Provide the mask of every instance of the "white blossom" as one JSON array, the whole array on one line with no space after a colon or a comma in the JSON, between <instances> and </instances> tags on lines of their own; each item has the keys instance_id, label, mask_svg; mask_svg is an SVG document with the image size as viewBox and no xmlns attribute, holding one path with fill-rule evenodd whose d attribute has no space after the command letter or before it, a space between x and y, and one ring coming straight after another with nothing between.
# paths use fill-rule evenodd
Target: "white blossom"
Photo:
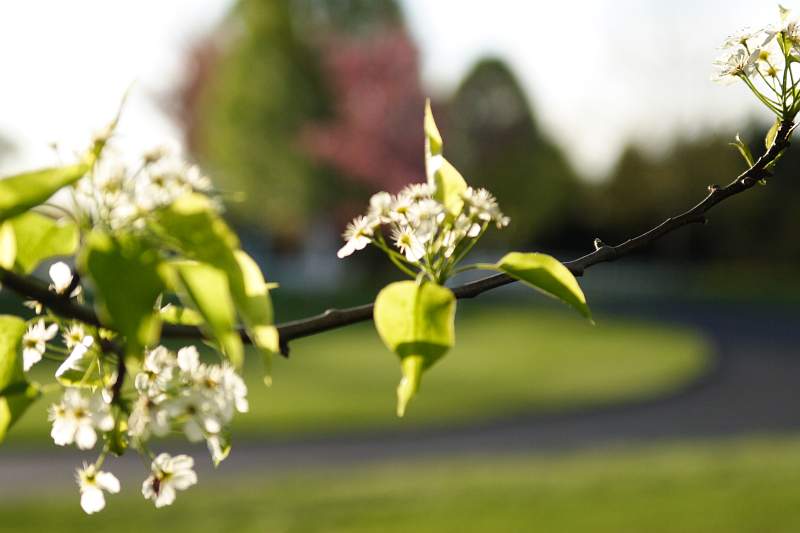
<instances>
[{"instance_id":1,"label":"white blossom","mask_svg":"<svg viewBox=\"0 0 800 533\"><path fill-rule=\"evenodd\" d=\"M79 449L89 449L93 448L97 440L96 428L105 432L113 430L114 420L110 412L110 407L100 394L96 393L86 398L78 388L67 388L60 403L51 405L48 418L53 423L51 435L56 445L62 446L75 443Z\"/></svg>"},{"instance_id":2,"label":"white blossom","mask_svg":"<svg viewBox=\"0 0 800 533\"><path fill-rule=\"evenodd\" d=\"M75 322L66 329L62 335L63 342L68 349L72 349L83 341L86 336L83 326L79 323Z\"/></svg>"},{"instance_id":3,"label":"white blossom","mask_svg":"<svg viewBox=\"0 0 800 533\"><path fill-rule=\"evenodd\" d=\"M194 461L190 456L180 455L173 457L166 453L162 453L155 458L151 465L151 475L143 482L142 493L145 499L152 500L157 508L170 505L174 502L177 490L185 490L197 483L197 476L193 469Z\"/></svg>"},{"instance_id":4,"label":"white blossom","mask_svg":"<svg viewBox=\"0 0 800 533\"><path fill-rule=\"evenodd\" d=\"M393 230L392 238L397 246L409 262L416 263L425 256L425 247L421 241L409 227L397 228Z\"/></svg>"},{"instance_id":5,"label":"white blossom","mask_svg":"<svg viewBox=\"0 0 800 533\"><path fill-rule=\"evenodd\" d=\"M756 49L749 53L744 47L740 47L731 51L727 51L714 62L716 70L713 81L728 82L744 77L748 78L752 76L755 70L760 51Z\"/></svg>"},{"instance_id":6,"label":"white blossom","mask_svg":"<svg viewBox=\"0 0 800 533\"><path fill-rule=\"evenodd\" d=\"M52 281L50 288L59 294L63 294L70 286L73 280L73 275L69 266L63 262L57 262L49 267L49 275ZM80 291L80 287L77 287L70 296L73 297L77 295Z\"/></svg>"},{"instance_id":7,"label":"white blossom","mask_svg":"<svg viewBox=\"0 0 800 533\"><path fill-rule=\"evenodd\" d=\"M41 360L46 350L46 343L54 338L58 331L58 325L54 323L46 327L44 319L39 319L36 323L32 324L27 330L22 339L23 361L23 367L26 372L35 364Z\"/></svg>"},{"instance_id":8,"label":"white blossom","mask_svg":"<svg viewBox=\"0 0 800 533\"><path fill-rule=\"evenodd\" d=\"M76 480L80 489L81 498L80 503L83 510L88 514L92 514L101 510L105 507L105 497L103 491L115 494L120 491L120 484L117 478L112 474L108 472L97 470L94 465L84 463L83 468L76 470Z\"/></svg>"},{"instance_id":9,"label":"white blossom","mask_svg":"<svg viewBox=\"0 0 800 533\"><path fill-rule=\"evenodd\" d=\"M337 256L343 258L350 255L356 251L364 249L371 241L376 221L364 216L358 216L347 227L343 235L346 244L338 251Z\"/></svg>"}]
</instances>

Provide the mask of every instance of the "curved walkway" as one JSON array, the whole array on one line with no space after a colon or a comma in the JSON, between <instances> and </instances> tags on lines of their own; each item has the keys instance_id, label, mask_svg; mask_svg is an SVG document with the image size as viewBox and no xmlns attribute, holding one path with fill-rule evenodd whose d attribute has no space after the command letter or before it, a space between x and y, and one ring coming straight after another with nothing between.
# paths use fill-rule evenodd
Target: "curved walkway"
<instances>
[{"instance_id":1,"label":"curved walkway","mask_svg":"<svg viewBox=\"0 0 800 533\"><path fill-rule=\"evenodd\" d=\"M502 453L574 449L622 442L664 439L719 437L766 432L782 432L800 429L800 354L796 342L800 332L800 321L793 316L792 309L747 305L651 304L646 308L636 309L628 304L622 313L692 326L704 332L714 344L718 355L717 365L709 374L682 390L663 398L569 414L521 416L463 428L440 428L396 433L326 437L279 443L257 442L238 444L220 469L215 471L204 461L198 461L201 476L209 478L317 466L336 466L374 461L429 457L458 453ZM51 486L73 486L72 471L82 458L72 452L38 454L15 451L4 454L0 449L0 494L26 492L41 489L41 479L52 480ZM142 463L131 454L119 460L113 460L113 470L134 483L142 478ZM197 449L198 458L206 455L205 450Z\"/></svg>"}]
</instances>

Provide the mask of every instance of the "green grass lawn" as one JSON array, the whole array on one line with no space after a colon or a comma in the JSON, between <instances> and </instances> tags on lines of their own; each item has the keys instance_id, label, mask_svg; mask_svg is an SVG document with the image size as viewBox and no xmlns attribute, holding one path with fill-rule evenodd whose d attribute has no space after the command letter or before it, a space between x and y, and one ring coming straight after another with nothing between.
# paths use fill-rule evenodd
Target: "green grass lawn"
<instances>
[{"instance_id":1,"label":"green grass lawn","mask_svg":"<svg viewBox=\"0 0 800 533\"><path fill-rule=\"evenodd\" d=\"M0 502L0 530L18 533L47 531L138 532L144 531L191 532L351 532L477 532L708 533L776 533L800 531L800 437L778 437L725 442L676 444L497 459L466 457L434 461L336 469L277 475L266 472L243 479L220 476L218 480L201 484L180 495L175 506L157 511L138 495L137 487L123 487L124 494L109 497L107 510L88 518L79 510L77 490L68 496L48 494L45 484L35 499L4 497Z\"/></svg>"},{"instance_id":2,"label":"green grass lawn","mask_svg":"<svg viewBox=\"0 0 800 533\"><path fill-rule=\"evenodd\" d=\"M395 388L400 375L397 358L383 347L371 324L363 324L293 342L291 360L276 359L272 388L262 385L258 359L254 357L247 368L252 412L236 416L234 438L256 437L287 438L302 434L411 427L462 423L518 413L562 411L658 395L685 384L707 368L709 361L707 345L699 335L689 330L599 317L594 327L567 311L463 304L457 324L457 346L425 376L420 394L414 399L404 420L395 416ZM6 445L48 445L45 408L53 398L44 399L31 409L10 434ZM42 364L40 372L53 371Z\"/></svg>"}]
</instances>

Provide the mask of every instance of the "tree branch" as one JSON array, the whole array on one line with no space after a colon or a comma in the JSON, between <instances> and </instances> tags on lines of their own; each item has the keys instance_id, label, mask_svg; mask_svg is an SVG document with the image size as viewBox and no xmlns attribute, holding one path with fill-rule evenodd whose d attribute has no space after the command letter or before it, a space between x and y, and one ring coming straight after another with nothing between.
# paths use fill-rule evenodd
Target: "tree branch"
<instances>
[{"instance_id":1,"label":"tree branch","mask_svg":"<svg viewBox=\"0 0 800 533\"><path fill-rule=\"evenodd\" d=\"M667 220L647 231L616 246L606 245L596 238L594 251L577 259L563 263L576 276L582 276L587 269L596 264L614 261L644 247L679 228L692 224L707 222L706 213L724 200L754 187L759 181L772 175L771 169L788 145L796 124L787 121L782 123L772 145L754 164L726 186L709 185L706 197L692 208ZM34 278L19 275L4 269L0 269L0 282L24 297L39 301L58 315L78 320L97 326L102 326L101 321L92 309L50 291L44 283ZM373 303L344 309L330 309L317 315L277 325L284 354L288 356L288 345L290 341L371 319L373 314ZM491 290L517 281L506 274L496 274L479 280L463 284L452 289L458 299L472 298ZM177 325L164 325L162 335L168 338L201 338L205 335L198 327ZM244 341L250 341L242 330L241 334Z\"/></svg>"}]
</instances>

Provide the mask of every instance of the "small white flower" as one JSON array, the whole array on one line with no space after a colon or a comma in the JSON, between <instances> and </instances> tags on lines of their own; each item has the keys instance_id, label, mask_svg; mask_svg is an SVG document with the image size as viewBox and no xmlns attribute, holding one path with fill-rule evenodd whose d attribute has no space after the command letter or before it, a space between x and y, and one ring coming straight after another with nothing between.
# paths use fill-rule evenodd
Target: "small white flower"
<instances>
[{"instance_id":1,"label":"small white flower","mask_svg":"<svg viewBox=\"0 0 800 533\"><path fill-rule=\"evenodd\" d=\"M35 364L40 361L46 349L46 343L54 338L58 331L58 325L54 323L46 327L44 319L40 319L28 328L22 339L23 359L23 367L26 372Z\"/></svg>"},{"instance_id":2,"label":"small white flower","mask_svg":"<svg viewBox=\"0 0 800 533\"><path fill-rule=\"evenodd\" d=\"M75 322L61 335L64 343L68 349L72 349L83 341L86 336L83 326L79 323Z\"/></svg>"},{"instance_id":3,"label":"small white flower","mask_svg":"<svg viewBox=\"0 0 800 533\"><path fill-rule=\"evenodd\" d=\"M192 376L197 372L200 367L199 354L195 346L190 346L179 349L177 356L177 364L181 371L191 376Z\"/></svg>"},{"instance_id":4,"label":"small white flower","mask_svg":"<svg viewBox=\"0 0 800 533\"><path fill-rule=\"evenodd\" d=\"M378 192L371 197L368 215L371 218L379 219L383 223L387 223L390 221L389 214L392 208L393 200L391 195L386 192Z\"/></svg>"},{"instance_id":5,"label":"small white flower","mask_svg":"<svg viewBox=\"0 0 800 533\"><path fill-rule=\"evenodd\" d=\"M147 352L144 359L141 372L137 374L134 380L134 385L139 392L147 395L153 398L159 397L165 390L168 383L172 380L174 368L176 364L175 358L164 346L159 346Z\"/></svg>"},{"instance_id":6,"label":"small white flower","mask_svg":"<svg viewBox=\"0 0 800 533\"><path fill-rule=\"evenodd\" d=\"M430 199L434 193L435 189L433 186L427 183L413 183L408 185L400 192L398 196L408 198L413 202L417 202L426 199Z\"/></svg>"},{"instance_id":7,"label":"small white flower","mask_svg":"<svg viewBox=\"0 0 800 533\"><path fill-rule=\"evenodd\" d=\"M62 446L74 443L81 449L92 449L97 441L96 429L103 431L111 431L114 426L114 420L111 415L108 403L104 401L100 394L95 394L88 398L84 397L78 388L67 388L60 403L51 405L48 418L53 422L51 436L57 445Z\"/></svg>"},{"instance_id":8,"label":"small white flower","mask_svg":"<svg viewBox=\"0 0 800 533\"><path fill-rule=\"evenodd\" d=\"M356 251L364 249L371 241L374 230L379 221L363 216L358 216L348 225L343 235L346 244L338 251L337 256L341 258L347 257Z\"/></svg>"},{"instance_id":9,"label":"small white flower","mask_svg":"<svg viewBox=\"0 0 800 533\"><path fill-rule=\"evenodd\" d=\"M731 51L727 51L713 63L715 68L717 69L712 79L715 81L727 83L739 78L750 77L754 74L759 56L760 52L758 48L749 53L744 47L740 47Z\"/></svg>"},{"instance_id":10,"label":"small white flower","mask_svg":"<svg viewBox=\"0 0 800 533\"><path fill-rule=\"evenodd\" d=\"M63 262L57 262L49 267L49 275L52 281L50 288L59 294L63 294L70 286L73 280L73 275L69 266ZM70 296L76 296L79 292L79 286Z\"/></svg>"},{"instance_id":11,"label":"small white flower","mask_svg":"<svg viewBox=\"0 0 800 533\"><path fill-rule=\"evenodd\" d=\"M409 262L416 263L425 255L425 249L423 243L417 238L415 234L409 227L404 228L397 228L393 230L392 237L400 251L405 254L406 258Z\"/></svg>"},{"instance_id":12,"label":"small white flower","mask_svg":"<svg viewBox=\"0 0 800 533\"><path fill-rule=\"evenodd\" d=\"M92 514L101 510L105 507L105 499L103 491L115 494L120 491L120 484L117 478L112 474L108 472L96 470L95 466L84 463L83 468L76 471L76 480L80 488L81 499L80 503L83 510L88 514Z\"/></svg>"},{"instance_id":13,"label":"small white flower","mask_svg":"<svg viewBox=\"0 0 800 533\"><path fill-rule=\"evenodd\" d=\"M56 371L55 377L60 377L69 370L85 370L85 366L80 364L86 354L94 343L94 338L91 336L84 336L79 343L74 346L69 356L62 363Z\"/></svg>"},{"instance_id":14,"label":"small white flower","mask_svg":"<svg viewBox=\"0 0 800 533\"><path fill-rule=\"evenodd\" d=\"M145 499L153 500L157 508L172 504L176 496L176 490L185 490L197 483L197 476L193 469L194 461L190 456L180 455L173 457L166 453L162 453L156 457L151 466L151 475L143 482L142 493Z\"/></svg>"}]
</instances>

